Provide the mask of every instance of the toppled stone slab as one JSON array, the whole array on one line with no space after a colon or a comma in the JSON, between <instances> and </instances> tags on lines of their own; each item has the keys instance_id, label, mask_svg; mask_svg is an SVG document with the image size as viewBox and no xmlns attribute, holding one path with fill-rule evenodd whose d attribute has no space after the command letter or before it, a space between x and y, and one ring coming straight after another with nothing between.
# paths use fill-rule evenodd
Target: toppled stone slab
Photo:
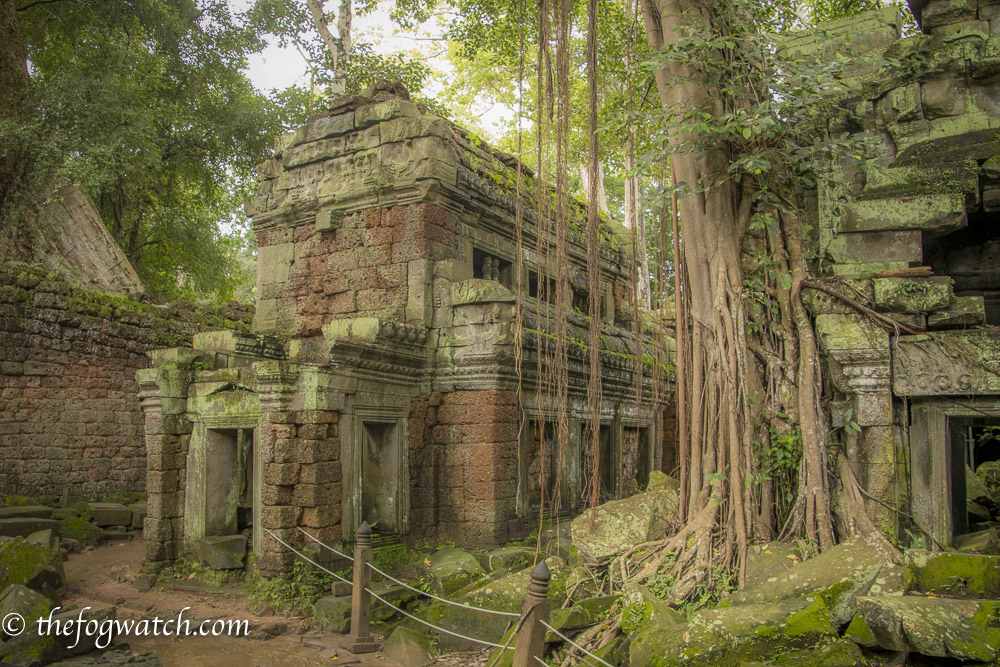
<instances>
[{"instance_id":1,"label":"toppled stone slab","mask_svg":"<svg viewBox=\"0 0 1000 667\"><path fill-rule=\"evenodd\" d=\"M1000 534L994 527L983 530L954 537L954 547L958 552L973 554L992 554L996 555L1000 554Z\"/></svg>"},{"instance_id":2,"label":"toppled stone slab","mask_svg":"<svg viewBox=\"0 0 1000 667\"><path fill-rule=\"evenodd\" d=\"M619 596L615 595L584 599L569 607L552 611L549 623L555 628L561 631L578 629L595 624L602 618L606 618L613 605L619 600Z\"/></svg>"},{"instance_id":3,"label":"toppled stone slab","mask_svg":"<svg viewBox=\"0 0 1000 667\"><path fill-rule=\"evenodd\" d=\"M649 474L649 480L645 492L664 491L672 491L680 493L680 481L659 470L652 470Z\"/></svg>"},{"instance_id":4,"label":"toppled stone slab","mask_svg":"<svg viewBox=\"0 0 1000 667\"><path fill-rule=\"evenodd\" d=\"M13 613L25 622L24 628L16 628L12 626L0 626L0 640L9 640L11 636L17 634L38 619L44 617L49 613L51 606L47 598L25 586L12 583L0 592L0 619L6 619Z\"/></svg>"},{"instance_id":5,"label":"toppled stone slab","mask_svg":"<svg viewBox=\"0 0 1000 667\"><path fill-rule=\"evenodd\" d=\"M54 633L42 635L38 634L38 624L34 624L26 631L0 647L0 664L22 667L48 663L90 653L98 649L97 643L113 639L115 631L113 623L109 628L112 635L98 633L88 636L86 632L81 632L79 642L70 648L74 641L67 642L65 636L58 636ZM61 628L75 626L81 616L85 624L95 623L99 626L106 621L116 619L116 607L102 607L83 610L68 610L52 616L53 624L59 622Z\"/></svg>"},{"instance_id":6,"label":"toppled stone slab","mask_svg":"<svg viewBox=\"0 0 1000 667\"><path fill-rule=\"evenodd\" d=\"M857 537L845 541L829 549L823 553L761 583L734 595L732 599L735 604L790 600L813 594L821 595L837 626L847 624L856 612L856 598L867 593L890 558L877 547Z\"/></svg>"},{"instance_id":7,"label":"toppled stone slab","mask_svg":"<svg viewBox=\"0 0 1000 667\"><path fill-rule=\"evenodd\" d=\"M350 626L352 598L350 592L345 595L333 595L322 598L314 604L313 611L314 619L334 633L348 633ZM370 587L373 592L390 603L398 607L404 607L409 602L417 597L415 593L401 586L387 582L377 582ZM393 609L373 598L371 605L371 621L382 622L389 620L396 613Z\"/></svg>"},{"instance_id":8,"label":"toppled stone slab","mask_svg":"<svg viewBox=\"0 0 1000 667\"><path fill-rule=\"evenodd\" d=\"M435 603L416 614L424 620L446 629L458 631L464 634L493 641L504 633L509 619L495 614L485 614L442 603ZM488 580L477 588L454 598L455 602L482 608L516 613L520 613L522 602L527 593L530 580L530 567L496 580ZM549 598L553 609L559 609L565 597L567 568L561 559L553 556L545 560L551 574L549 589ZM438 634L436 638L440 646L453 650L470 650L482 647L445 634ZM423 631L424 627L414 621L405 621L406 626Z\"/></svg>"},{"instance_id":9,"label":"toppled stone slab","mask_svg":"<svg viewBox=\"0 0 1000 667\"><path fill-rule=\"evenodd\" d=\"M95 525L99 527L120 526L130 526L132 522L132 511L124 505L117 503L88 503L92 513L92 520Z\"/></svg>"},{"instance_id":10,"label":"toppled stone slab","mask_svg":"<svg viewBox=\"0 0 1000 667\"><path fill-rule=\"evenodd\" d=\"M513 572L518 571L533 564L535 553L533 548L522 546L510 545L495 549L483 555L481 563L489 573L500 571Z\"/></svg>"},{"instance_id":11,"label":"toppled stone slab","mask_svg":"<svg viewBox=\"0 0 1000 667\"><path fill-rule=\"evenodd\" d=\"M382 648L382 653L391 660L408 667L423 667L434 662L431 651L430 643L426 635L410 628L399 626L387 638Z\"/></svg>"},{"instance_id":12,"label":"toppled stone slab","mask_svg":"<svg viewBox=\"0 0 1000 667\"><path fill-rule=\"evenodd\" d=\"M212 536L199 539L195 545L196 554L199 560L213 569L220 570L228 570L239 569L243 567L247 544L247 538L241 534L231 536Z\"/></svg>"},{"instance_id":13,"label":"toppled stone slab","mask_svg":"<svg viewBox=\"0 0 1000 667\"><path fill-rule=\"evenodd\" d=\"M996 623L996 615L1000 608L998 601L933 598L918 596L897 597L863 597L858 600L860 614L871 631L876 645L886 650L914 652L929 656L992 662L1000 649L1000 629Z\"/></svg>"},{"instance_id":14,"label":"toppled stone slab","mask_svg":"<svg viewBox=\"0 0 1000 667\"><path fill-rule=\"evenodd\" d=\"M791 651L813 646L820 642L836 638L837 632L832 616L820 598L811 601L795 600L705 610L695 614L690 623L675 625L658 622L652 616L634 633L629 651L629 665L633 667L694 665L744 665L757 660L764 661Z\"/></svg>"},{"instance_id":15,"label":"toppled stone slab","mask_svg":"<svg viewBox=\"0 0 1000 667\"><path fill-rule=\"evenodd\" d=\"M909 550L905 556L905 580L907 592L918 592L941 596L992 599L1000 598L1000 556L934 552L919 550Z\"/></svg>"},{"instance_id":16,"label":"toppled stone slab","mask_svg":"<svg viewBox=\"0 0 1000 667\"><path fill-rule=\"evenodd\" d=\"M21 517L23 518L12 518L0 519L0 536L17 537L26 537L31 534L39 531L48 529L59 530L59 522L50 519Z\"/></svg>"},{"instance_id":17,"label":"toppled stone slab","mask_svg":"<svg viewBox=\"0 0 1000 667\"><path fill-rule=\"evenodd\" d=\"M445 595L449 595L465 587L486 574L476 558L464 550L456 548L441 549L430 556L428 568L438 590Z\"/></svg>"},{"instance_id":18,"label":"toppled stone slab","mask_svg":"<svg viewBox=\"0 0 1000 667\"><path fill-rule=\"evenodd\" d=\"M48 567L58 567L60 572L62 567L62 561L60 552L52 552L45 546L34 544L30 544L22 538L0 540L0 572L5 572L4 576L0 578L0 590L12 584L23 585L31 587L33 581Z\"/></svg>"},{"instance_id":19,"label":"toppled stone slab","mask_svg":"<svg viewBox=\"0 0 1000 667\"><path fill-rule=\"evenodd\" d=\"M666 602L656 597L647 587L635 582L626 582L624 586L624 593L621 600L624 617L629 619L629 623L623 623L623 629L626 634L632 634L641 624L650 623L663 627L685 625L688 621L685 615L673 608Z\"/></svg>"},{"instance_id":20,"label":"toppled stone slab","mask_svg":"<svg viewBox=\"0 0 1000 667\"><path fill-rule=\"evenodd\" d=\"M19 518L34 518L47 519L51 518L54 510L48 507L37 505L29 505L27 506L16 506L0 507L0 519Z\"/></svg>"},{"instance_id":21,"label":"toppled stone slab","mask_svg":"<svg viewBox=\"0 0 1000 667\"><path fill-rule=\"evenodd\" d=\"M83 544L94 544L101 536L104 532L88 520L78 516L68 516L58 521L59 528L62 538L71 539Z\"/></svg>"},{"instance_id":22,"label":"toppled stone slab","mask_svg":"<svg viewBox=\"0 0 1000 667\"><path fill-rule=\"evenodd\" d=\"M572 541L584 559L591 562L600 562L620 553L635 545L664 537L678 507L678 498L675 491L658 491L638 494L628 498L607 502L592 510L585 511L571 523ZM592 512L596 512L596 516L592 518Z\"/></svg>"},{"instance_id":23,"label":"toppled stone slab","mask_svg":"<svg viewBox=\"0 0 1000 667\"><path fill-rule=\"evenodd\" d=\"M352 600L351 596L331 596L322 597L314 603L313 610L314 619L332 632L343 634L349 632L350 624Z\"/></svg>"}]
</instances>

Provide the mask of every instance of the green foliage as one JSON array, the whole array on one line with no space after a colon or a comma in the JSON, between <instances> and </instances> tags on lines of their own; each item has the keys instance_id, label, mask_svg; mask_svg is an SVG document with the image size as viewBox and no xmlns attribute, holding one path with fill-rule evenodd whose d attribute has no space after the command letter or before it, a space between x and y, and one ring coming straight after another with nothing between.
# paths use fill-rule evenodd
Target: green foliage
<instances>
[{"instance_id":1,"label":"green foliage","mask_svg":"<svg viewBox=\"0 0 1000 667\"><path fill-rule=\"evenodd\" d=\"M273 578L267 578L255 574L251 580L250 593L248 601L253 609L271 609L283 615L302 615L307 612L317 600L329 594L333 578L311 565L301 560L296 560L290 573L283 574Z\"/></svg>"},{"instance_id":2,"label":"green foliage","mask_svg":"<svg viewBox=\"0 0 1000 667\"><path fill-rule=\"evenodd\" d=\"M330 52L314 28L313 20L303 0L256 0L248 14L251 24L274 36L281 46L294 45L306 60L309 71L309 83L307 87L294 86L276 96L282 121L286 129L300 125L311 113L328 108L333 94L331 90L341 83L345 93L353 94L384 80L401 82L417 102L423 103L436 113L446 114L446 110L433 98L421 94L430 79L431 69L418 53L399 52L387 55L376 52L372 45L354 34L345 69L340 61L335 68ZM371 0L363 0L352 10L360 15L373 11L377 3Z\"/></svg>"},{"instance_id":3,"label":"green foliage","mask_svg":"<svg viewBox=\"0 0 1000 667\"><path fill-rule=\"evenodd\" d=\"M172 566L161 571L159 575L160 580L167 578L179 581L188 581L195 580L215 586L223 586L241 582L246 578L243 570L215 570L198 561L181 557L174 562Z\"/></svg>"},{"instance_id":4,"label":"green foliage","mask_svg":"<svg viewBox=\"0 0 1000 667\"><path fill-rule=\"evenodd\" d=\"M278 125L272 120L270 103L255 91L242 71L248 55L263 45L254 29L219 0L182 0L166 3L154 0L27 3L17 15L33 73L22 117L0 126L0 138L29 141L34 158L32 181L43 186L68 180L79 183L92 196L108 228L125 252L148 290L170 297L229 299L248 278L236 259L243 242L238 231L246 222L237 210L253 182L252 167L266 155Z\"/></svg>"}]
</instances>

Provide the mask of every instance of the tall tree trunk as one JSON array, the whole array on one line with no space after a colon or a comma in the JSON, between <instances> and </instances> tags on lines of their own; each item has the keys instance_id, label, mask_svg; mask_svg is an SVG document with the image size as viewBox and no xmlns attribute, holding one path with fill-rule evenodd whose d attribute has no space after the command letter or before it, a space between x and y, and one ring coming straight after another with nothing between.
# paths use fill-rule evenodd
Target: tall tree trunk
<instances>
[{"instance_id":1,"label":"tall tree trunk","mask_svg":"<svg viewBox=\"0 0 1000 667\"><path fill-rule=\"evenodd\" d=\"M625 154L625 163L626 175L624 204L625 212L625 225L630 231L637 250L636 254L638 259L636 291L640 307L651 308L651 296L650 273L646 241L645 218L641 204L641 185L640 178L632 173L635 167L634 131L630 129Z\"/></svg>"},{"instance_id":2,"label":"tall tree trunk","mask_svg":"<svg viewBox=\"0 0 1000 667\"><path fill-rule=\"evenodd\" d=\"M26 64L26 56L25 47L20 33L14 0L0 0L0 113L6 119L16 119L18 115L21 99L28 86L29 79ZM14 205L15 199L26 183L27 175L30 170L30 159L20 146L9 146L0 147L0 220L4 220Z\"/></svg>"},{"instance_id":3,"label":"tall tree trunk","mask_svg":"<svg viewBox=\"0 0 1000 667\"><path fill-rule=\"evenodd\" d=\"M340 10L337 16L337 23L338 35L333 35L324 11L324 0L305 0L314 24L331 56L334 77L330 87L333 95L339 95L345 92L352 42L351 30L352 26L352 5L351 0L341 0Z\"/></svg>"}]
</instances>

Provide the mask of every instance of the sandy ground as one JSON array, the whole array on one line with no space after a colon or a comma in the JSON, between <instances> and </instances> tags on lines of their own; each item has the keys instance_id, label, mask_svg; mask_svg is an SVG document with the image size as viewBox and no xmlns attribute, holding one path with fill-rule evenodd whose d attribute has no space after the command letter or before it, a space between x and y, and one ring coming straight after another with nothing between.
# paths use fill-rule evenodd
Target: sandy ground
<instances>
[{"instance_id":1,"label":"sandy ground","mask_svg":"<svg viewBox=\"0 0 1000 667\"><path fill-rule=\"evenodd\" d=\"M182 582L141 592L134 583L140 571L144 552L144 542L140 539L113 542L84 553L71 554L65 562L67 582L63 607L76 607L115 605L119 619L174 618L187 607L184 616L195 628L203 619L248 620L251 629L248 637L121 637L115 641L127 643L134 653L156 652L165 667L187 667L191 665L211 665L221 667L309 667L323 665L351 664L356 657L336 647L342 635L324 634L309 630L306 619L254 615L247 607L245 594L239 589L222 590L192 582ZM356 656L363 666L398 667L396 663L376 654ZM471 662L443 664L476 664Z\"/></svg>"}]
</instances>

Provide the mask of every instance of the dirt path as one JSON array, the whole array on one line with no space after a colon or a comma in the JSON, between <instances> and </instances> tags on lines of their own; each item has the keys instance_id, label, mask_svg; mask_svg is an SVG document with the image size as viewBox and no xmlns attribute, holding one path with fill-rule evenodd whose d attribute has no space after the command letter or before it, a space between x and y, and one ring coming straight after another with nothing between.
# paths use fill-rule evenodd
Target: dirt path
<instances>
[{"instance_id":1,"label":"dirt path","mask_svg":"<svg viewBox=\"0 0 1000 667\"><path fill-rule=\"evenodd\" d=\"M65 562L67 584L63 607L77 607L115 605L119 619L175 618L185 607L184 616L195 629L202 620L249 620L250 632L249 637L121 637L116 641L128 643L134 653L156 652L165 667L178 667L201 664L223 667L310 667L314 665L348 664L349 653L339 650L337 660L325 645L334 646L340 635L318 633L310 630L306 619L255 615L247 608L245 592L237 587L222 589L195 582L177 582L166 587L157 587L141 592L134 582L140 572L145 546L141 538L104 545L85 553L71 554ZM397 663L376 655L358 656L362 666L396 667Z\"/></svg>"}]
</instances>

